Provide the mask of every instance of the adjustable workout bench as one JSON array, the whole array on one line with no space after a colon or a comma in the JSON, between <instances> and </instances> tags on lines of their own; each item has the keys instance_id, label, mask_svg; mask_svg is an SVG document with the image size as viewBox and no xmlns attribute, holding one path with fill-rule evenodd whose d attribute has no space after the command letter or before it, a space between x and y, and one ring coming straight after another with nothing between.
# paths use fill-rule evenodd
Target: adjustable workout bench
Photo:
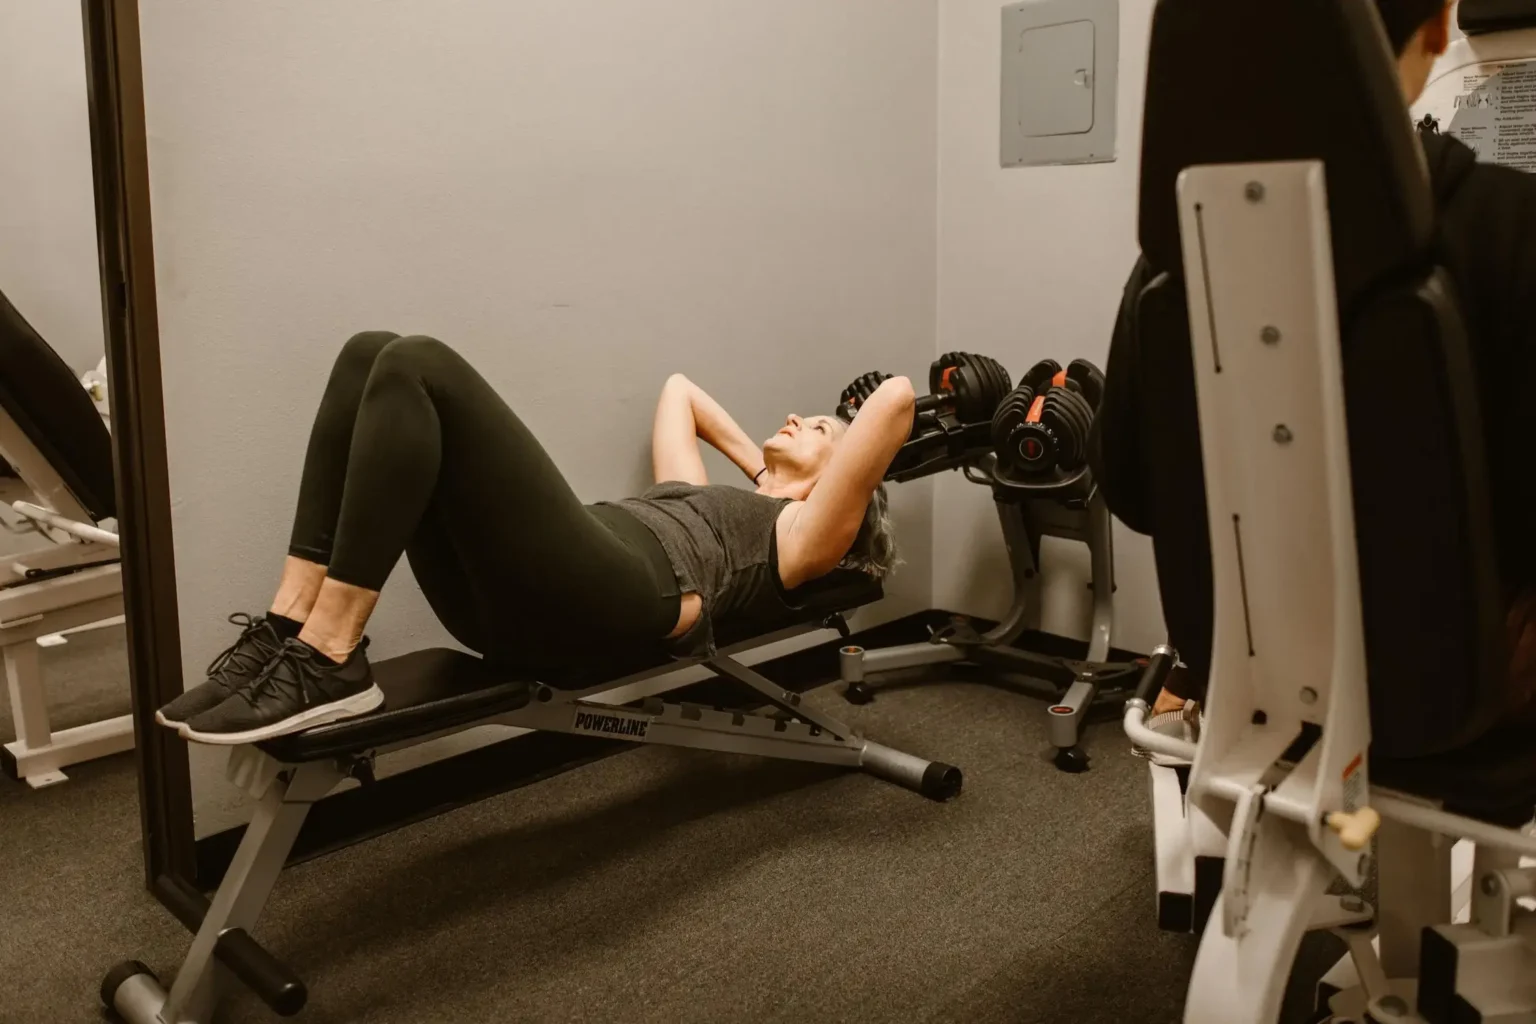
<instances>
[{"instance_id":1,"label":"adjustable workout bench","mask_svg":"<svg viewBox=\"0 0 1536 1024\"><path fill-rule=\"evenodd\" d=\"M1212 651L1205 727L1197 747L1144 728L1150 701L1174 655L1161 650L1125 717L1127 734L1145 749L1193 760L1185 796L1192 846L1210 870L1194 873L1193 927L1203 933L1184 1013L1189 1023L1264 1024L1276 1020L1303 934L1327 928L1350 950L1318 988L1315 1020L1396 1024L1536 1021L1536 866L1536 837L1519 830L1536 814L1536 728L1512 717L1503 605L1488 484L1484 415L1461 311L1435 245L1435 210L1421 150L1410 131L1390 50L1371 0L1293 0L1268 8L1259 34L1248 10L1227 0L1162 0L1154 15L1143 142L1140 241L1149 272L1135 301L1143 386L1156 396L1138 425L1149 455L1146 499L1160 569L1165 608ZM1453 899L1452 848L1463 840L1475 846L1465 919ZM1374 875L1377 906L1334 886L1362 889ZM1214 610L1213 635L1199 636L1200 607ZM1288 76L1301 55L1308 72Z\"/></svg>"},{"instance_id":2,"label":"adjustable workout bench","mask_svg":"<svg viewBox=\"0 0 1536 1024\"><path fill-rule=\"evenodd\" d=\"M52 546L6 559L0 567L0 645L17 739L0 747L0 768L38 788L65 781L64 766L130 749L134 742L129 715L55 732L51 728L38 639L112 619L122 613L122 583L116 534L97 525L114 516L114 484L109 433L90 397L68 367L0 293L0 459L15 475L0 475L0 518L10 532L37 534Z\"/></svg>"},{"instance_id":3,"label":"adjustable workout bench","mask_svg":"<svg viewBox=\"0 0 1536 1024\"><path fill-rule=\"evenodd\" d=\"M926 760L871 742L734 658L736 654L828 627L848 636L845 614L883 596L879 583L860 573L840 572L788 595L797 611L791 622L764 623L758 635L723 631L718 655L695 662L677 662L660 653L640 659L627 676L571 691L511 679L476 657L449 650L427 650L380 662L374 668L377 682L386 695L385 710L232 751L228 775L260 803L168 993L145 965L132 960L113 969L102 984L102 1001L131 1024L208 1024L232 973L281 1015L291 1015L303 1008L308 992L296 974L250 935L312 805L348 777L371 783L375 756L487 724L861 768L940 802L960 792L963 773L953 766ZM704 664L720 677L740 684L750 704L767 704L768 711L667 702L657 697L619 706L602 701L602 695L692 664Z\"/></svg>"}]
</instances>

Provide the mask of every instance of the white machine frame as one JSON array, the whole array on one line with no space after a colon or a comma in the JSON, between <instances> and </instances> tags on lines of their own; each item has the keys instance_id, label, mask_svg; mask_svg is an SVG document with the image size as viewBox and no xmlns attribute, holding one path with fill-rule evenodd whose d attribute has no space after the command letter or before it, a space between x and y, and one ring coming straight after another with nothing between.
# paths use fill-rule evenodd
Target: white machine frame
<instances>
[{"instance_id":1,"label":"white machine frame","mask_svg":"<svg viewBox=\"0 0 1536 1024\"><path fill-rule=\"evenodd\" d=\"M1321 162L1190 167L1179 178L1178 199L1210 518L1216 603L1212 668L1203 736L1197 746L1149 732L1144 700L1127 705L1126 732L1142 748L1192 760L1187 814L1213 823L1225 841L1221 888L1204 931L1186 1003L1186 1022L1254 1024L1276 1021L1299 943L1307 930L1333 928L1349 943L1350 955L1326 980L1334 1021L1443 1022L1451 1003L1464 1004L1455 1020L1536 1022L1536 915L1517 901L1536 892L1536 869L1520 867L1520 856L1536 856L1536 837L1446 812L1430 803L1369 785L1370 723L1327 194ZM1456 839L1476 844L1469 923L1453 925L1451 851ZM1371 868L1372 842L1378 859L1379 907L1328 892L1337 878L1359 887ZM1165 825L1168 857L1178 845L1177 825Z\"/></svg>"},{"instance_id":2,"label":"white machine frame","mask_svg":"<svg viewBox=\"0 0 1536 1024\"><path fill-rule=\"evenodd\" d=\"M4 525L14 533L37 533L53 546L8 558L0 569L0 647L16 736L1 754L6 772L38 789L67 781L63 767L132 749L134 741L131 714L56 731L51 726L39 640L51 646L61 634L113 621L123 614L122 583L117 534L96 524L59 474L10 415L0 409L0 457L14 469L19 479L0 479L0 498L8 515Z\"/></svg>"}]
</instances>

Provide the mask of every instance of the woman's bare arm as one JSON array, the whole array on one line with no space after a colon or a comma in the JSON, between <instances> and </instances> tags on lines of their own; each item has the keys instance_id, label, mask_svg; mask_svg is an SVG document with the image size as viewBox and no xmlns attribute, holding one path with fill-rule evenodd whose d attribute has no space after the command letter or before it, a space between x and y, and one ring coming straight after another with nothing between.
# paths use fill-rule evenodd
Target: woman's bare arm
<instances>
[{"instance_id":1,"label":"woman's bare arm","mask_svg":"<svg viewBox=\"0 0 1536 1024\"><path fill-rule=\"evenodd\" d=\"M847 554L858 534L868 504L895 455L911 435L916 395L909 379L902 377L887 379L862 405L807 500L790 517L787 511L778 535L780 577L788 589L831 572Z\"/></svg>"},{"instance_id":2,"label":"woman's bare arm","mask_svg":"<svg viewBox=\"0 0 1536 1024\"><path fill-rule=\"evenodd\" d=\"M720 451L750 478L755 478L764 466L762 452L718 402L682 374L673 374L663 387L653 427L653 468L657 482L672 480L702 485L709 483L698 445L701 439Z\"/></svg>"}]
</instances>

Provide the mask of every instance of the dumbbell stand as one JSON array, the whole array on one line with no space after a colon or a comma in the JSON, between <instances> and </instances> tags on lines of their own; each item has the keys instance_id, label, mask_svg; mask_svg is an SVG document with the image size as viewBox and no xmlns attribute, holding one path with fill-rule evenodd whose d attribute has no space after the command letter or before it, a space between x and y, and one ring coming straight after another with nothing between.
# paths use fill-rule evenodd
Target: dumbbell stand
<instances>
[{"instance_id":1,"label":"dumbbell stand","mask_svg":"<svg viewBox=\"0 0 1536 1024\"><path fill-rule=\"evenodd\" d=\"M1113 585L1111 520L1106 504L1096 490L1067 502L1058 497L1025 497L994 482L994 495L1013 577L1014 599L1004 620L987 632L976 631L968 619L958 616L948 628L935 630L926 642L874 650L844 648L839 662L847 700L867 704L877 693L867 677L877 674L944 664L966 664L1027 693L1049 701L1049 741L1058 749L1057 765L1065 770L1080 771L1087 765L1078 745L1085 714L1100 700L1122 699L1135 681L1132 665L1109 663L1113 621ZM1093 602L1088 652L1085 660L1048 656L1011 646L1034 620L1040 541L1046 535L1082 542L1090 549ZM1104 686L1109 680L1126 685Z\"/></svg>"}]
</instances>

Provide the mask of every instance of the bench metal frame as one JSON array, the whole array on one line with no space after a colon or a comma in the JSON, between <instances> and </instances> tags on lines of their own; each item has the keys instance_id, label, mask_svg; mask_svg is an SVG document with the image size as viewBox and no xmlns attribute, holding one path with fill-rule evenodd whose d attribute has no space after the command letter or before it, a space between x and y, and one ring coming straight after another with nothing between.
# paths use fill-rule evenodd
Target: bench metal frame
<instances>
[{"instance_id":1,"label":"bench metal frame","mask_svg":"<svg viewBox=\"0 0 1536 1024\"><path fill-rule=\"evenodd\" d=\"M279 1014L292 1015L308 998L302 980L250 936L312 806L349 778L371 783L376 756L487 725L828 764L860 769L940 801L958 794L963 780L958 768L922 759L865 739L845 723L813 708L799 694L779 686L732 655L812 632L819 626L810 623L759 637L695 662L673 662L580 690L566 691L535 683L527 688L522 706L448 728L424 731L387 744L300 763L285 763L253 745L232 748L227 775L257 802L255 814L168 992L144 965L131 961L110 973L103 985L102 1000L131 1024L208 1024L233 975L248 985ZM768 704L769 711L733 710L650 697L634 705L611 702L624 688L698 663L743 687L747 698ZM822 624L848 634L841 614Z\"/></svg>"},{"instance_id":2,"label":"bench metal frame","mask_svg":"<svg viewBox=\"0 0 1536 1024\"><path fill-rule=\"evenodd\" d=\"M0 567L0 646L16 738L3 746L0 762L6 773L37 789L67 781L63 767L132 749L134 742L131 714L57 731L51 728L46 681L37 640L116 618L123 613L122 581L116 534L97 526L57 472L10 415L0 409L0 457L15 470L21 481L5 480L4 505L9 514L4 526L14 533L35 533L53 545L7 559Z\"/></svg>"}]
</instances>

